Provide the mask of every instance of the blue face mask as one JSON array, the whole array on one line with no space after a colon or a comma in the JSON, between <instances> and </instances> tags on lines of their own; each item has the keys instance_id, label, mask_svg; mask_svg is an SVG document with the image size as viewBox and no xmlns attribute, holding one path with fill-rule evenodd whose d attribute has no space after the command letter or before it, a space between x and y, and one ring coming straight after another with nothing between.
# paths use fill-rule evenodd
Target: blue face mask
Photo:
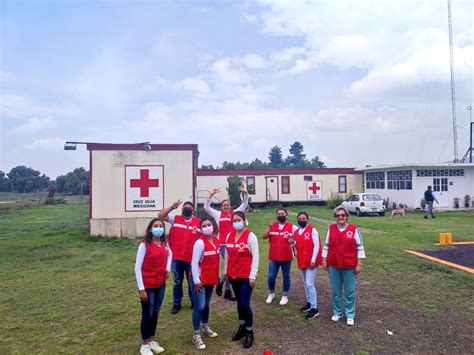
<instances>
[{"instance_id":1,"label":"blue face mask","mask_svg":"<svg viewBox=\"0 0 474 355\"><path fill-rule=\"evenodd\" d=\"M243 229L244 227L244 225L242 221L238 222L234 222L233 225L234 229L238 230L239 231Z\"/></svg>"},{"instance_id":2,"label":"blue face mask","mask_svg":"<svg viewBox=\"0 0 474 355\"><path fill-rule=\"evenodd\" d=\"M152 227L152 230L151 230L153 237L161 237L164 233L164 228L162 227Z\"/></svg>"}]
</instances>

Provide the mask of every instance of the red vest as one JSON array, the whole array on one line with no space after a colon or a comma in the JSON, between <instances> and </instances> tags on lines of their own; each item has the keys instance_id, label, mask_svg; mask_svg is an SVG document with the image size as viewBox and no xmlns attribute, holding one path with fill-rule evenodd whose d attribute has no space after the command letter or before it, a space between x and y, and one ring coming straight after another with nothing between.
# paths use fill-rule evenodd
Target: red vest
<instances>
[{"instance_id":1,"label":"red vest","mask_svg":"<svg viewBox=\"0 0 474 355\"><path fill-rule=\"evenodd\" d=\"M226 250L229 256L227 266L226 275L234 279L249 278L251 269L252 260L252 256L250 252L250 248L248 242L248 237L250 233L250 230L245 230L238 240L236 242L236 232L234 229L229 235L226 242Z\"/></svg>"},{"instance_id":2,"label":"red vest","mask_svg":"<svg viewBox=\"0 0 474 355\"><path fill-rule=\"evenodd\" d=\"M331 224L329 227L329 244L327 260L327 265L339 268L354 268L357 264L357 249L355 237L356 230L356 226L349 224L344 231L339 231L337 224Z\"/></svg>"},{"instance_id":3,"label":"red vest","mask_svg":"<svg viewBox=\"0 0 474 355\"><path fill-rule=\"evenodd\" d=\"M158 246L153 242L144 242L146 247L146 252L144 260L141 269L143 281L145 288L158 288L165 284L166 280L166 269L168 254L168 247L165 245Z\"/></svg>"},{"instance_id":4,"label":"red vest","mask_svg":"<svg viewBox=\"0 0 474 355\"><path fill-rule=\"evenodd\" d=\"M310 266L314 245L312 238L313 226L308 225L300 235L299 229L295 233L295 237L297 254L298 268L302 269L306 269ZM320 240L318 240L319 244L319 248L317 256L315 262L315 267L321 265L322 259L321 255L322 251L321 244Z\"/></svg>"},{"instance_id":5,"label":"red vest","mask_svg":"<svg viewBox=\"0 0 474 355\"><path fill-rule=\"evenodd\" d=\"M269 245L270 243L269 252L269 260L278 261L293 261L293 253L288 239L292 237L292 229L293 225L287 222L281 230L279 230L279 222L274 222L270 228Z\"/></svg>"},{"instance_id":6,"label":"red vest","mask_svg":"<svg viewBox=\"0 0 474 355\"><path fill-rule=\"evenodd\" d=\"M209 242L205 236L200 238L204 243L204 251L201 263L199 264L201 269L201 274L200 279L202 284L206 286L217 285L219 282L219 271L220 251L219 249L220 245L219 241L217 237L212 237L214 245Z\"/></svg>"},{"instance_id":7,"label":"red vest","mask_svg":"<svg viewBox=\"0 0 474 355\"><path fill-rule=\"evenodd\" d=\"M232 214L227 214L223 212L221 212L220 218L218 222L219 234L218 232L219 240L220 244L225 244L227 235L232 231L234 230L231 218L232 218Z\"/></svg>"},{"instance_id":8,"label":"red vest","mask_svg":"<svg viewBox=\"0 0 474 355\"><path fill-rule=\"evenodd\" d=\"M188 222L185 221L182 215L176 215L174 218L174 222L170 230L169 237L169 242L173 255L173 259L182 261L191 262L192 258L192 251L195 242L200 235L200 219L194 217Z\"/></svg>"}]
</instances>

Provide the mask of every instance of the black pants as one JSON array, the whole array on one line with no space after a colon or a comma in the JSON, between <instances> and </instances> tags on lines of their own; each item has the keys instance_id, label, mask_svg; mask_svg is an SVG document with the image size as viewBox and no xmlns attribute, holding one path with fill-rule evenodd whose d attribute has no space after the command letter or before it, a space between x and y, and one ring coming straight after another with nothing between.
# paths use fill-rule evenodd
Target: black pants
<instances>
[{"instance_id":1,"label":"black pants","mask_svg":"<svg viewBox=\"0 0 474 355\"><path fill-rule=\"evenodd\" d=\"M230 282L234 291L237 302L237 306L239 321L244 321L245 328L251 329L253 325L253 313L250 304L251 297L253 289L250 287L250 283L248 278L242 279L234 279L230 278Z\"/></svg>"}]
</instances>

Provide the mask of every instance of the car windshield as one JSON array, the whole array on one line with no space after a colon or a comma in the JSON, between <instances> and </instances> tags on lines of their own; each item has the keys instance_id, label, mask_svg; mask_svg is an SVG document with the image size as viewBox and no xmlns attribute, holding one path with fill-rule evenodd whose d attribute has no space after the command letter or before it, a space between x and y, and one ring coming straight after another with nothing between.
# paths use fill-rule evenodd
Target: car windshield
<instances>
[{"instance_id":1,"label":"car windshield","mask_svg":"<svg viewBox=\"0 0 474 355\"><path fill-rule=\"evenodd\" d=\"M381 201L382 199L379 195L375 194L366 194L362 196L362 197L364 201Z\"/></svg>"}]
</instances>

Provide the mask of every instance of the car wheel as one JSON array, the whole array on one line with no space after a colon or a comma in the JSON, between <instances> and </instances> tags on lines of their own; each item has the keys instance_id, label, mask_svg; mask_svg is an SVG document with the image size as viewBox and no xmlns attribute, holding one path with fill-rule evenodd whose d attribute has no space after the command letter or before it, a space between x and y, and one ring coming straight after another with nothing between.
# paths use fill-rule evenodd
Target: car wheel
<instances>
[{"instance_id":1,"label":"car wheel","mask_svg":"<svg viewBox=\"0 0 474 355\"><path fill-rule=\"evenodd\" d=\"M363 215L360 209L358 208L356 208L356 214L359 218L360 217Z\"/></svg>"},{"instance_id":2,"label":"car wheel","mask_svg":"<svg viewBox=\"0 0 474 355\"><path fill-rule=\"evenodd\" d=\"M385 216L385 212L379 212L379 216Z\"/></svg>"}]
</instances>

